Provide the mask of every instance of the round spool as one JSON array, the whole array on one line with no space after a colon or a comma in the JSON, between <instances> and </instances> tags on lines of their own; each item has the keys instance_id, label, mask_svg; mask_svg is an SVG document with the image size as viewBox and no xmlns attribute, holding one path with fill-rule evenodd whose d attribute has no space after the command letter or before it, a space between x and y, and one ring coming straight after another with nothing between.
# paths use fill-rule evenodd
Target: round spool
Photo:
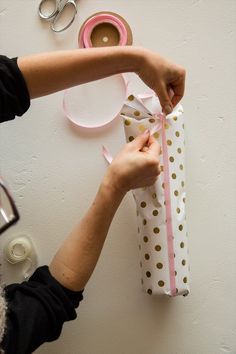
<instances>
[{"instance_id":1,"label":"round spool","mask_svg":"<svg viewBox=\"0 0 236 354\"><path fill-rule=\"evenodd\" d=\"M32 251L32 246L28 238L21 236L23 237L18 237L10 241L5 248L5 255L8 262L13 264L24 261L28 258Z\"/></svg>"},{"instance_id":2,"label":"round spool","mask_svg":"<svg viewBox=\"0 0 236 354\"><path fill-rule=\"evenodd\" d=\"M133 39L131 28L124 18L117 14L112 12L98 12L86 19L82 26L80 30L78 39L80 48L103 47L109 46L128 45L132 45Z\"/></svg>"}]
</instances>

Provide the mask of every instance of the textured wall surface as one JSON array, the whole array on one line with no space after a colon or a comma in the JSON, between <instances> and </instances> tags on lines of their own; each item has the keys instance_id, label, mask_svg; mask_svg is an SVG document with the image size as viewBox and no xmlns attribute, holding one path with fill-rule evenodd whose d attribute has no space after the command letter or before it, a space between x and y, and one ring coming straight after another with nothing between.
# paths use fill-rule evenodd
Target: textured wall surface
<instances>
[{"instance_id":1,"label":"textured wall surface","mask_svg":"<svg viewBox=\"0 0 236 354\"><path fill-rule=\"evenodd\" d=\"M66 324L60 339L54 343L45 345L37 350L38 354L236 354L236 348L236 237L235 213L236 209L236 166L235 162L236 140L236 105L235 101L236 81L236 0L135 0L125 1L79 0L79 13L73 26L63 34L56 35L49 31L48 24L42 24L37 15L38 0L0 0L0 51L9 56L24 55L36 52L76 48L78 31L84 20L94 12L105 10L117 12L127 19L133 31L135 42L159 52L186 67L188 73L186 93L183 103L185 108L186 129L187 211L190 242L191 272L191 294L186 298L153 298L141 292L134 204L130 194L126 197L115 218L97 267L85 291L85 299L80 307L78 319L72 323ZM48 263L62 240L90 204L106 167L99 149L104 142L114 154L124 142L123 123L116 121L98 132L81 132L72 128L64 118L61 106L63 92L51 96L35 100L23 118L0 126L0 158L1 174L8 182L21 212L21 221L0 240L2 246L21 231L30 235L36 247L40 264ZM19 278L19 267L7 265L1 254L2 269L5 273L4 279L9 283Z\"/></svg>"}]
</instances>

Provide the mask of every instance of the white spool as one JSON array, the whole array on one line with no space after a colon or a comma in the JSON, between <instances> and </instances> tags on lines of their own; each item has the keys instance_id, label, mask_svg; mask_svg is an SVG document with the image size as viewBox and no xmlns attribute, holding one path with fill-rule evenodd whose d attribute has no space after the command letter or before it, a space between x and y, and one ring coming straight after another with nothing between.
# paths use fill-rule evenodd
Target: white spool
<instances>
[{"instance_id":1,"label":"white spool","mask_svg":"<svg viewBox=\"0 0 236 354\"><path fill-rule=\"evenodd\" d=\"M28 259L32 251L32 246L30 240L26 237L21 236L23 237L18 237L12 240L6 245L5 250L5 254L6 258L9 263L13 264L25 261L27 259Z\"/></svg>"}]
</instances>

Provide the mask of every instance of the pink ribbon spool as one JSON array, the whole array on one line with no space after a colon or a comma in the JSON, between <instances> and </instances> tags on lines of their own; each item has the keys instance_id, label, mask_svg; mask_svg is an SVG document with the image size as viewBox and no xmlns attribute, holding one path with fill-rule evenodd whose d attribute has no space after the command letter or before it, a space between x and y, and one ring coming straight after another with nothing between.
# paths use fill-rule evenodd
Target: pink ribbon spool
<instances>
[{"instance_id":1,"label":"pink ribbon spool","mask_svg":"<svg viewBox=\"0 0 236 354\"><path fill-rule=\"evenodd\" d=\"M86 21L83 26L80 33L79 38L79 44L80 48L89 48L93 47L93 45L91 41L91 35L95 27L99 25L104 23L108 23L114 26L118 32L120 40L118 45L127 45L128 39L128 34L127 29L125 25L122 21L121 19L110 13L100 13L98 14L93 16Z\"/></svg>"}]
</instances>

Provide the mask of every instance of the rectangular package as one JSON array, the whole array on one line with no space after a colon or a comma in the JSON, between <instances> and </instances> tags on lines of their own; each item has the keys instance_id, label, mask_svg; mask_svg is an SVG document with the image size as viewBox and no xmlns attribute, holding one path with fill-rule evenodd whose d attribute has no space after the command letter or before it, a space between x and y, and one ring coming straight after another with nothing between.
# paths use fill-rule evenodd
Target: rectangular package
<instances>
[{"instance_id":1,"label":"rectangular package","mask_svg":"<svg viewBox=\"0 0 236 354\"><path fill-rule=\"evenodd\" d=\"M181 105L177 105L171 114L165 117L161 112L161 108L158 98L153 94L146 95L130 95L126 101L120 113L123 119L127 143L131 141L148 128L161 145L160 163L161 172L155 184L150 187L133 190L133 194L137 207L138 229L140 257L141 257L140 264L142 273L142 277L141 281L144 289L148 294L165 294L170 296L185 295L189 294L189 263L188 256L186 219L185 210L185 184L184 161L184 131L183 110Z\"/></svg>"}]
</instances>

